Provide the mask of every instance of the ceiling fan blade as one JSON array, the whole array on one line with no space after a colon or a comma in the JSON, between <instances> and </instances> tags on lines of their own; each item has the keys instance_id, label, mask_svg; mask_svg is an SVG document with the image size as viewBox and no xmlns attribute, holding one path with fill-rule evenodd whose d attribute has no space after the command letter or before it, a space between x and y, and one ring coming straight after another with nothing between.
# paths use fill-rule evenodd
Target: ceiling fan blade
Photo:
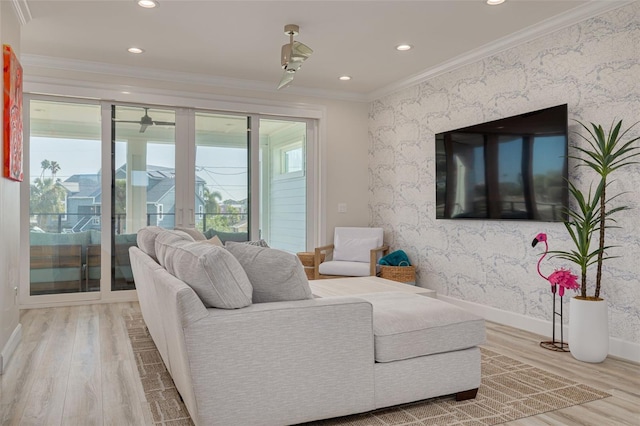
<instances>
[{"instance_id":1,"label":"ceiling fan blade","mask_svg":"<svg viewBox=\"0 0 640 426\"><path fill-rule=\"evenodd\" d=\"M144 133L147 128L150 125L146 124L141 124L141 126L139 132L140 133Z\"/></svg>"},{"instance_id":2,"label":"ceiling fan blade","mask_svg":"<svg viewBox=\"0 0 640 426\"><path fill-rule=\"evenodd\" d=\"M156 121L154 119L153 124L155 125L159 125L174 126L175 124L174 122Z\"/></svg>"},{"instance_id":3,"label":"ceiling fan blade","mask_svg":"<svg viewBox=\"0 0 640 426\"><path fill-rule=\"evenodd\" d=\"M140 124L140 121L124 120L116 119L112 119L112 121L122 123L131 123Z\"/></svg>"},{"instance_id":4,"label":"ceiling fan blade","mask_svg":"<svg viewBox=\"0 0 640 426\"><path fill-rule=\"evenodd\" d=\"M310 57L313 52L313 50L304 44L294 40L291 55L291 60L298 60L303 61Z\"/></svg>"},{"instance_id":5,"label":"ceiling fan blade","mask_svg":"<svg viewBox=\"0 0 640 426\"><path fill-rule=\"evenodd\" d=\"M288 86L293 80L295 74L296 73L285 70L282 77L277 89L281 89Z\"/></svg>"}]
</instances>

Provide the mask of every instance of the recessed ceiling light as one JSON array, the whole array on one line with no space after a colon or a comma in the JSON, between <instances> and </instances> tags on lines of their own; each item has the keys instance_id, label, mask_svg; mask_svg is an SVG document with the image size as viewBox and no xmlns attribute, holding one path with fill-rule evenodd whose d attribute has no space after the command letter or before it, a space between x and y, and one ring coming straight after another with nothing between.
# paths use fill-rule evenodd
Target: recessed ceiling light
<instances>
[{"instance_id":1,"label":"recessed ceiling light","mask_svg":"<svg viewBox=\"0 0 640 426\"><path fill-rule=\"evenodd\" d=\"M140 48L135 47L131 47L127 49L128 51L129 52L135 54L140 54L144 52L144 50Z\"/></svg>"},{"instance_id":2,"label":"recessed ceiling light","mask_svg":"<svg viewBox=\"0 0 640 426\"><path fill-rule=\"evenodd\" d=\"M339 77L339 80L343 81L347 81L351 80L351 76L345 75Z\"/></svg>"},{"instance_id":3,"label":"recessed ceiling light","mask_svg":"<svg viewBox=\"0 0 640 426\"><path fill-rule=\"evenodd\" d=\"M154 8L160 5L159 4L157 1L153 0L138 0L137 3L140 6L144 8Z\"/></svg>"},{"instance_id":4,"label":"recessed ceiling light","mask_svg":"<svg viewBox=\"0 0 640 426\"><path fill-rule=\"evenodd\" d=\"M407 44L399 44L401 45L396 46L396 50L401 51L407 51L411 49L412 47L411 45Z\"/></svg>"},{"instance_id":5,"label":"recessed ceiling light","mask_svg":"<svg viewBox=\"0 0 640 426\"><path fill-rule=\"evenodd\" d=\"M488 0L485 2L489 5L498 5L504 3L505 0Z\"/></svg>"}]
</instances>

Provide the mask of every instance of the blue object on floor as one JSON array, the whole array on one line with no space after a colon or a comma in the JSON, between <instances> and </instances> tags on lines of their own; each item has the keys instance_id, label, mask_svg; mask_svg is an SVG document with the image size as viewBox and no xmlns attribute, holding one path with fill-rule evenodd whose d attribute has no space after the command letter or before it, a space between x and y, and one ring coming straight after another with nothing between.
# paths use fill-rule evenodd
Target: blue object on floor
<instances>
[{"instance_id":1,"label":"blue object on floor","mask_svg":"<svg viewBox=\"0 0 640 426\"><path fill-rule=\"evenodd\" d=\"M397 250L383 257L377 262L381 265L396 266L411 266L409 259L406 253L402 250Z\"/></svg>"}]
</instances>

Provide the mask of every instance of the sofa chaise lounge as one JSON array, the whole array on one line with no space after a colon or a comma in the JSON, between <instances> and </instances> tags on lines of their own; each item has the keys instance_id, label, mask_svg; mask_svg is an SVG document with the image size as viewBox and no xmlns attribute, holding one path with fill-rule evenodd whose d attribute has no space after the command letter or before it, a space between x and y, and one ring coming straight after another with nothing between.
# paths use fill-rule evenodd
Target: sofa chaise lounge
<instances>
[{"instance_id":1,"label":"sofa chaise lounge","mask_svg":"<svg viewBox=\"0 0 640 426\"><path fill-rule=\"evenodd\" d=\"M130 257L142 313L150 333L196 425L286 425L347 415L454 393L458 399L473 398L480 384L480 345L485 340L484 319L457 307L432 298L402 293L380 293L349 297L314 298L310 292L302 266L296 256L277 250L236 243L227 249L204 242L196 242L186 234L149 227L138 232L138 247L130 247ZM224 283L235 282L235 290L243 287L242 266L254 288L249 303L238 309L207 307L213 303L233 303L233 296L214 301L224 290L205 295L196 275L212 280L223 279ZM296 300L276 301L281 295L267 295L256 277L269 281L268 274L249 270L254 266L264 269L264 257L276 256L280 277L301 277L305 280L291 293Z\"/></svg>"}]
</instances>

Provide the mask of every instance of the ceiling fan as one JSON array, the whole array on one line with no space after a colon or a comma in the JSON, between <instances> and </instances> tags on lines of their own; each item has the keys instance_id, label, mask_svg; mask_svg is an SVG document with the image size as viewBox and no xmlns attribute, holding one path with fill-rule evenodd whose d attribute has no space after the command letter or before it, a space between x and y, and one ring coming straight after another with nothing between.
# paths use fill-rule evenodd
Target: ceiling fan
<instances>
[{"instance_id":1,"label":"ceiling fan","mask_svg":"<svg viewBox=\"0 0 640 426\"><path fill-rule=\"evenodd\" d=\"M294 36L299 34L299 25L289 24L284 26L284 31L290 38L290 42L282 46L281 53L281 63L284 73L278 86L278 90L289 85L293 79L295 74L300 68L303 62L310 57L313 52L313 50L304 44L293 40Z\"/></svg>"},{"instance_id":2,"label":"ceiling fan","mask_svg":"<svg viewBox=\"0 0 640 426\"><path fill-rule=\"evenodd\" d=\"M114 121L124 123L133 123L140 124L140 128L139 132L144 133L149 126L154 125L171 126L175 126L174 122L161 121L153 120L148 114L148 107L144 107L144 114L139 121L122 120L114 119Z\"/></svg>"}]
</instances>

